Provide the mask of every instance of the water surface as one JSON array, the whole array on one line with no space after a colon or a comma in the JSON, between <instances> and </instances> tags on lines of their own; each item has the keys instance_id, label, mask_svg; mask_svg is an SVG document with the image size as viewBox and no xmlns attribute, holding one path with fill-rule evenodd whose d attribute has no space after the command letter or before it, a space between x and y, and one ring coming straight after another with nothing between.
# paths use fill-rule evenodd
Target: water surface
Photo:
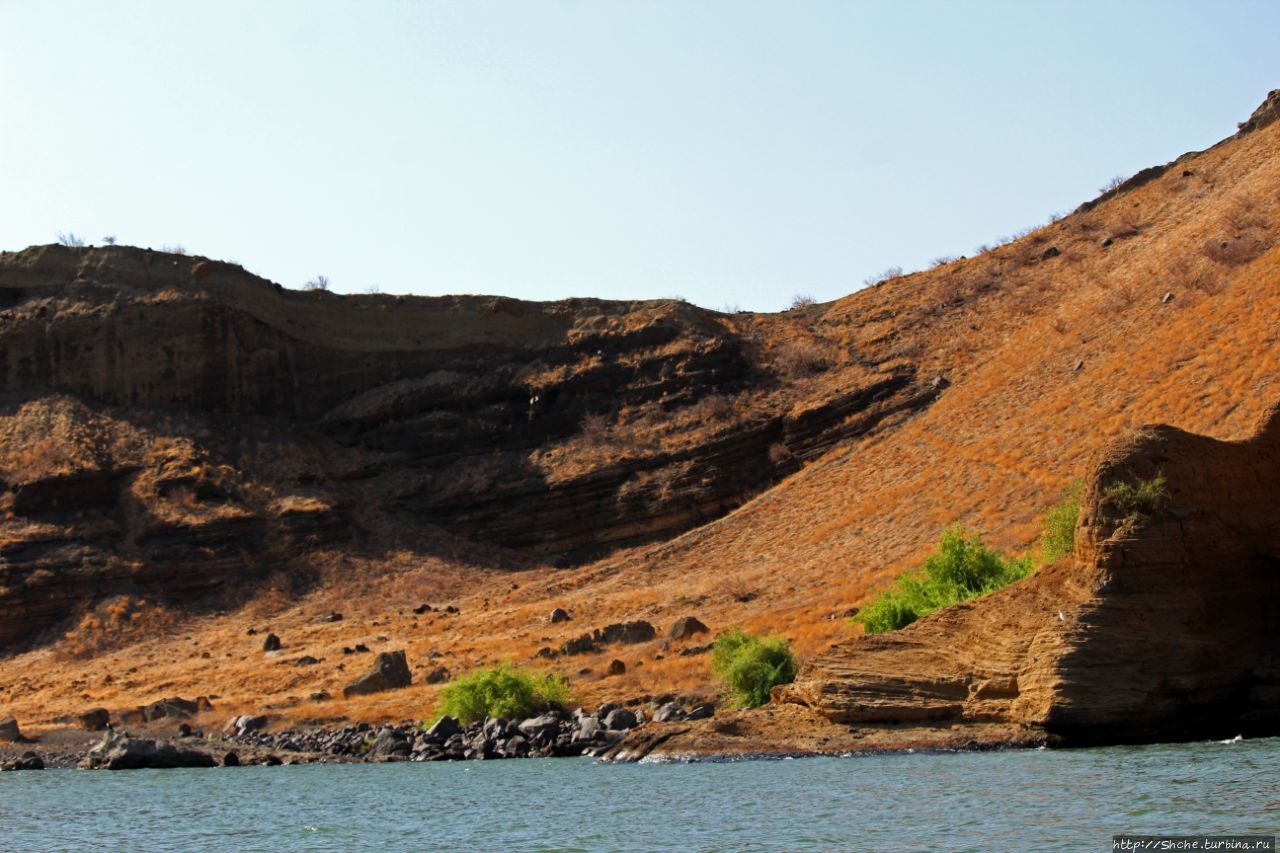
<instances>
[{"instance_id":1,"label":"water surface","mask_svg":"<svg viewBox=\"0 0 1280 853\"><path fill-rule=\"evenodd\" d=\"M0 774L0 849L20 851L273 851L731 851L1110 850L1112 834L1240 833L1276 834L1280 829L1280 738L1229 744L1210 743L1063 751L1038 750L956 754L929 753L700 764L607 765L580 758L489 762L229 768L121 772L56 770Z\"/></svg>"}]
</instances>

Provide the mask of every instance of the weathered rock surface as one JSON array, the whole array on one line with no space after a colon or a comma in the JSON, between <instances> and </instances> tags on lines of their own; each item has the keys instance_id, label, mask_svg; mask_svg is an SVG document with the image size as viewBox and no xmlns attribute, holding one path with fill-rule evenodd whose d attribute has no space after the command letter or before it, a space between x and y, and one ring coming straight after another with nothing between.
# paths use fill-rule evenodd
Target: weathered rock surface
<instances>
[{"instance_id":1,"label":"weathered rock surface","mask_svg":"<svg viewBox=\"0 0 1280 853\"><path fill-rule=\"evenodd\" d=\"M725 424L692 444L633 443L625 454L602 454L588 466L562 465L543 450L609 433L591 419L623 409L665 418L734 394L786 384L779 367L760 359L744 321L676 301L612 302L585 299L543 304L488 297L419 298L288 291L228 263L126 247L80 248L47 246L0 254L0 499L7 514L0 530L0 649L32 636L75 609L126 589L144 588L179 602L226 593L263 579L318 546L354 542L364 533L352 507L375 504L390 519L566 562L669 536L718 517L835 443L930 404L938 395L905 359L861 365L838 397L794 410L789 402Z\"/></svg>"},{"instance_id":2,"label":"weathered rock surface","mask_svg":"<svg viewBox=\"0 0 1280 853\"><path fill-rule=\"evenodd\" d=\"M15 759L0 762L0 770L6 771L39 770L45 769L45 764L42 758L34 751L26 751L22 755Z\"/></svg>"},{"instance_id":3,"label":"weathered rock surface","mask_svg":"<svg viewBox=\"0 0 1280 853\"><path fill-rule=\"evenodd\" d=\"M335 730L289 730L277 732L245 731L228 735L228 743L260 753L269 749L272 754L305 756L308 761L320 756L336 760L414 761L473 760L530 757L574 756L599 753L619 743L627 729L639 724L637 713L605 704L592 713L579 708L572 712L554 709L532 718L517 721L489 718L464 726L447 715L425 730L414 724L375 727L364 723Z\"/></svg>"},{"instance_id":4,"label":"weathered rock surface","mask_svg":"<svg viewBox=\"0 0 1280 853\"><path fill-rule=\"evenodd\" d=\"M23 740L17 720L12 715L8 715L0 720L0 741L14 742Z\"/></svg>"},{"instance_id":5,"label":"weathered rock surface","mask_svg":"<svg viewBox=\"0 0 1280 853\"><path fill-rule=\"evenodd\" d=\"M407 662L405 653L402 649L392 652L384 652L378 654L370 671L342 689L344 697L367 694L405 687L411 683L412 677Z\"/></svg>"},{"instance_id":6,"label":"weathered rock surface","mask_svg":"<svg viewBox=\"0 0 1280 853\"><path fill-rule=\"evenodd\" d=\"M80 766L87 769L102 769L113 770L155 768L163 769L185 767L211 767L217 764L212 754L206 750L170 742L131 737L124 732L108 732L101 743L90 751Z\"/></svg>"}]
</instances>

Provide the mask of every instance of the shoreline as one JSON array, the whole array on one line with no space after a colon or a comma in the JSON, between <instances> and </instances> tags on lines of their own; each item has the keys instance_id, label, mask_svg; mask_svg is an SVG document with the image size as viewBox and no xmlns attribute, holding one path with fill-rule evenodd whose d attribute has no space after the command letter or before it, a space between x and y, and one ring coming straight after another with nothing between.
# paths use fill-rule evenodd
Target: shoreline
<instances>
[{"instance_id":1,"label":"shoreline","mask_svg":"<svg viewBox=\"0 0 1280 853\"><path fill-rule=\"evenodd\" d=\"M104 754L109 741L166 746L208 756L207 766L227 766L487 760L532 757L593 757L604 763L722 763L751 760L780 760L807 757L852 757L898 753L977 752L1062 746L1043 731L992 723L972 723L951 725L887 724L854 727L832 723L806 708L786 704L745 711L726 711L702 720L645 721L627 717L625 710L603 705L604 713L556 712L521 721L488 720L461 727L448 717L429 728L412 723L264 730L240 730L224 735L195 731L183 735L173 726L140 726L97 732L74 728L43 728L18 741L0 742L0 766L9 767L29 751L39 757L45 769L83 768L91 753ZM609 721L610 713L624 711Z\"/></svg>"}]
</instances>

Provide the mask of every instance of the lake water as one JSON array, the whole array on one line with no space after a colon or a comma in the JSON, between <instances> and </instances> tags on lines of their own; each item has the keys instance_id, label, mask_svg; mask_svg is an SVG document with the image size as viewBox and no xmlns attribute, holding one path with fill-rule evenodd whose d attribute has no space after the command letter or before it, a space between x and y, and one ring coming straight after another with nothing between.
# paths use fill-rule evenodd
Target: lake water
<instances>
[{"instance_id":1,"label":"lake water","mask_svg":"<svg viewBox=\"0 0 1280 853\"><path fill-rule=\"evenodd\" d=\"M947 754L930 753L695 764L606 765L583 759L368 765L326 765L122 772L57 770L0 774L0 851L236 851L668 851L998 851L1110 851L1112 834L1276 834L1280 828L1280 738L1229 744L1210 743L1082 750Z\"/></svg>"}]
</instances>

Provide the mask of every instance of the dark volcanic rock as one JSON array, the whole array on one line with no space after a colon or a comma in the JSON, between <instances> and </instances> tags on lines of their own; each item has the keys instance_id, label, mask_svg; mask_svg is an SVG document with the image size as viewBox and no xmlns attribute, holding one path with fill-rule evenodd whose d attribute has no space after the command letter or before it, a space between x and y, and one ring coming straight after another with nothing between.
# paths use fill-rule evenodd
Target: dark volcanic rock
<instances>
[{"instance_id":1,"label":"dark volcanic rock","mask_svg":"<svg viewBox=\"0 0 1280 853\"><path fill-rule=\"evenodd\" d=\"M76 718L77 725L81 728L88 731L101 731L106 729L110 719L110 715L107 709L103 708L95 708L78 714Z\"/></svg>"},{"instance_id":2,"label":"dark volcanic rock","mask_svg":"<svg viewBox=\"0 0 1280 853\"><path fill-rule=\"evenodd\" d=\"M143 714L144 719L149 722L167 718L184 718L194 715L199 709L197 702L176 697L172 697L156 701L145 707Z\"/></svg>"},{"instance_id":3,"label":"dark volcanic rock","mask_svg":"<svg viewBox=\"0 0 1280 853\"><path fill-rule=\"evenodd\" d=\"M702 633L708 633L709 628L694 616L686 616L676 620L672 626L668 634L668 639L675 640L681 639Z\"/></svg>"},{"instance_id":4,"label":"dark volcanic rock","mask_svg":"<svg viewBox=\"0 0 1280 853\"><path fill-rule=\"evenodd\" d=\"M412 681L404 650L378 653L371 671L343 688L344 697L369 694L408 686Z\"/></svg>"},{"instance_id":5,"label":"dark volcanic rock","mask_svg":"<svg viewBox=\"0 0 1280 853\"><path fill-rule=\"evenodd\" d=\"M22 737L18 723L12 715L9 715L0 720L0 741L14 742L21 741Z\"/></svg>"},{"instance_id":6,"label":"dark volcanic rock","mask_svg":"<svg viewBox=\"0 0 1280 853\"><path fill-rule=\"evenodd\" d=\"M89 751L80 766L89 769L103 769L114 770L152 768L206 767L216 766L217 762L209 752L168 742L134 738L124 733L108 732L103 741Z\"/></svg>"},{"instance_id":7,"label":"dark volcanic rock","mask_svg":"<svg viewBox=\"0 0 1280 853\"><path fill-rule=\"evenodd\" d=\"M41 757L33 751L26 751L18 758L7 761L0 765L0 770L9 771L36 770L41 770L45 769L45 763Z\"/></svg>"}]
</instances>

